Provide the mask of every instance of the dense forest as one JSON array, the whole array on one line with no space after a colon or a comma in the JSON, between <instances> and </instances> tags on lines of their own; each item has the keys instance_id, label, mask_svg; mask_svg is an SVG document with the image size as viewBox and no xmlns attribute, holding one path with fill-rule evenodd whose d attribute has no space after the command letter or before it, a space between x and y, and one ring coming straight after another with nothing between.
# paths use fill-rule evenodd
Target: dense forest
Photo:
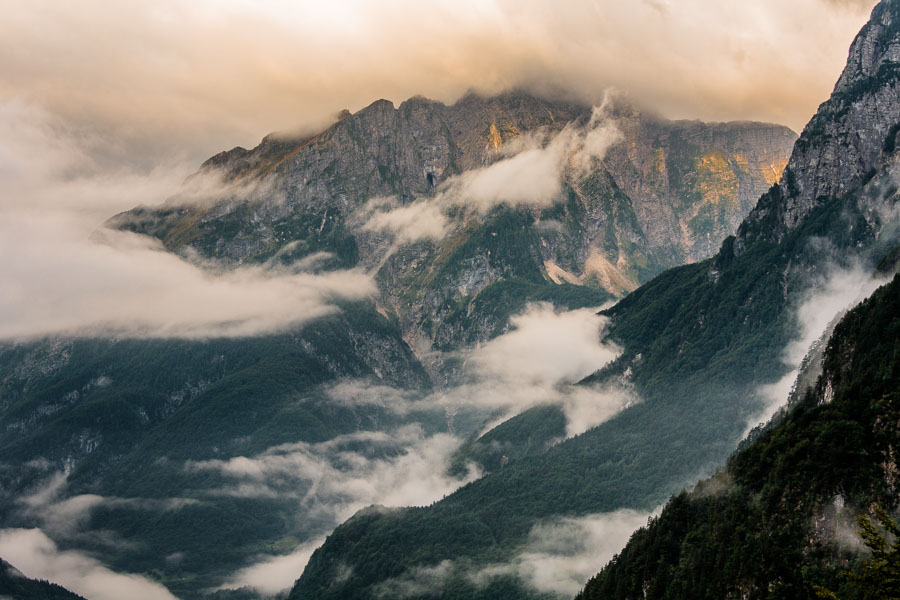
<instances>
[{"instance_id":1,"label":"dense forest","mask_svg":"<svg viewBox=\"0 0 900 600\"><path fill-rule=\"evenodd\" d=\"M628 598L683 599L835 597L850 600L899 597L900 552L889 544L898 531L890 513L899 506L897 447L900 430L900 274L840 320L827 346L822 377L780 421L729 460L727 467L695 487L672 498L660 516L634 535L626 548L588 584L578 600Z\"/></svg>"}]
</instances>

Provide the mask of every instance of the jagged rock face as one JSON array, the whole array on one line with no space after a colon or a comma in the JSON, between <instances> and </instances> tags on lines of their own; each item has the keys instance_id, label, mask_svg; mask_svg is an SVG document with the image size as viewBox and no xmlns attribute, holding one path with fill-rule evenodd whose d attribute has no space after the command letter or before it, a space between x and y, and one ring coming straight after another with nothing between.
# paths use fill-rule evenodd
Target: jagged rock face
<instances>
[{"instance_id":1,"label":"jagged rock face","mask_svg":"<svg viewBox=\"0 0 900 600\"><path fill-rule=\"evenodd\" d=\"M562 168L559 196L537 206L501 207L487 213L461 208L449 214L449 231L443 239L407 245L397 250L391 235L364 230L360 209L372 198L393 197L396 207L440 195L454 177L506 159L531 136L549 141L562 132L584 134L591 126L591 107L539 99L522 92L487 98L469 94L451 107L416 96L396 107L384 99L342 119L318 135L296 140L269 136L254 150L232 149L205 162L196 179L214 176L225 180L218 191L200 201L177 195L161 208L139 208L114 218L110 224L159 237L170 250L183 253L189 248L204 256L238 262L300 259L322 251L331 255L319 268L361 267L377 272L381 306L400 317L406 339L444 347L484 339L498 324L468 312L464 323L448 324L450 314L497 282L514 280L547 285L564 283L586 285L619 297L667 268L709 257L747 214L756 198L779 178L796 135L785 127L754 123L707 124L694 121L668 121L641 113L621 99L611 103L606 118L621 134L601 160L594 160L588 169ZM499 248L491 236L504 233L507 245Z\"/></svg>"},{"instance_id":2,"label":"jagged rock face","mask_svg":"<svg viewBox=\"0 0 900 600\"><path fill-rule=\"evenodd\" d=\"M753 238L774 236L777 241L800 223L806 215L829 198L840 197L870 179L887 144L893 145L900 122L900 24L897 2L889 1L876 6L869 21L856 37L850 49L848 62L829 99L822 105L801 134L780 182L780 201L762 202L749 216L746 225L741 228L735 248L739 253Z\"/></svg>"},{"instance_id":3,"label":"jagged rock face","mask_svg":"<svg viewBox=\"0 0 900 600\"><path fill-rule=\"evenodd\" d=\"M551 136L571 123L584 125L591 107L542 100L520 93L488 98L469 95L450 107L417 96L396 107L383 99L331 126L321 134L303 139L280 139L272 134L251 152L238 147L204 162L201 174L219 170L230 183L257 185L225 194L211 205L179 205L186 199L175 196L162 210L137 209L119 217L112 223L160 237L174 251L191 244L203 254L243 261L268 254L292 240L327 237L332 228L342 228L349 215L369 198L397 195L402 204L429 194L447 178L501 160L504 145L523 134L540 130ZM624 194L638 222L630 233L643 253L671 257L663 267L708 257L737 225L760 194L778 178L795 135L784 127L750 123L708 124L697 122L669 122L642 114L627 105L617 109L614 118L624 137L605 161L585 177L565 176L589 215L588 236L580 242L585 246L597 245L603 226L612 216L603 196L618 190ZM591 253L582 249L581 268ZM605 258L615 264L618 258L607 251ZM297 228L298 223L308 220L310 227Z\"/></svg>"}]
</instances>

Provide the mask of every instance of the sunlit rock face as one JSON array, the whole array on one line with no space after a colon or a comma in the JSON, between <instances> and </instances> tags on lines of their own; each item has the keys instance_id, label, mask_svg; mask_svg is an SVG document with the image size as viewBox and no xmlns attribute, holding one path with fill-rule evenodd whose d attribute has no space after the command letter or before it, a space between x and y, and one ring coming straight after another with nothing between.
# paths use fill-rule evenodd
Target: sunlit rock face
<instances>
[{"instance_id":1,"label":"sunlit rock face","mask_svg":"<svg viewBox=\"0 0 900 600\"><path fill-rule=\"evenodd\" d=\"M211 157L181 193L159 208L136 208L113 219L110 224L158 237L173 252L236 263L276 261L295 265L315 257L318 271L359 266L377 274L380 310L398 317L404 337L414 347L450 347L486 339L503 323L474 313L473 300L499 283L514 281L531 285L574 284L604 292L609 297L622 296L665 269L711 256L781 173L796 135L784 126L756 123L704 123L697 121L669 121L639 111L625 99L613 98L596 108L514 92L488 98L470 94L449 106L416 96L396 106L382 99L354 114L342 113L338 121L321 133L301 139L269 135L253 150L238 148ZM402 226L396 223L397 209L407 209ZM372 226L373 214L384 217L381 228Z\"/></svg>"}]
</instances>

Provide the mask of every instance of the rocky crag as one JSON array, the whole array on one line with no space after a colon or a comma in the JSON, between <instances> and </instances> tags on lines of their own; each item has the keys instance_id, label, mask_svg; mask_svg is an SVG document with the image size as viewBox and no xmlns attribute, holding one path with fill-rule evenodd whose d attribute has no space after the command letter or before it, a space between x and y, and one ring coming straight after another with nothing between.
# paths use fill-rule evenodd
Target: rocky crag
<instances>
[{"instance_id":1,"label":"rocky crag","mask_svg":"<svg viewBox=\"0 0 900 600\"><path fill-rule=\"evenodd\" d=\"M613 297L624 295L666 268L707 258L735 228L761 193L778 180L795 137L786 127L756 123L709 124L693 121L668 121L639 111L622 99L609 102L600 117L612 142L603 154L575 167L566 155L547 196L522 202L496 201L486 209L474 210L457 182L529 152L546 151L563 136L584 136L597 127L598 119L589 106L540 99L523 92L487 98L469 94L450 107L417 96L395 107L384 99L340 120L319 134L301 138L270 135L251 151L239 147L209 159L183 192L161 207L135 209L112 219L111 225L155 236L171 251L233 262L276 260L291 262L317 255L319 269L362 266L377 273L383 310L399 317L405 339L414 347L450 348L489 337L505 324L480 310L478 295L500 282L530 283L528 294L547 283L585 285ZM440 208L448 221L444 231L428 239L399 240L390 234L365 228L368 206L379 199L395 209L452 195L463 196ZM513 169L508 186L517 186Z\"/></svg>"}]
</instances>

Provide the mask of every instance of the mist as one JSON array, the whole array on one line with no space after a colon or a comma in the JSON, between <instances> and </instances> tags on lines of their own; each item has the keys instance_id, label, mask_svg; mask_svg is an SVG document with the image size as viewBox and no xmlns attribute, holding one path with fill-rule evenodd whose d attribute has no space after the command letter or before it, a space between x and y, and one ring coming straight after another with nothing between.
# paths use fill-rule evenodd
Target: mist
<instances>
[{"instance_id":1,"label":"mist","mask_svg":"<svg viewBox=\"0 0 900 600\"><path fill-rule=\"evenodd\" d=\"M434 565L415 568L401 576L388 579L377 585L376 596L383 598L404 598L421 597L449 578L462 575L479 587L487 586L498 577L514 577L527 586L541 593L560 598L572 597L582 590L587 580L601 570L615 554L624 547L635 530L647 524L649 518L657 514L660 509L648 512L623 509L615 511L579 517L557 518L538 523L532 529L517 555L510 562L494 564L474 571L465 563L446 560Z\"/></svg>"},{"instance_id":2,"label":"mist","mask_svg":"<svg viewBox=\"0 0 900 600\"><path fill-rule=\"evenodd\" d=\"M475 575L475 580L484 583L492 576L507 571L518 576L522 581L541 592L562 596L571 597L581 591L588 579L600 571L616 553L624 547L634 531L647 524L649 518L659 511L645 512L623 509L612 512L590 515L578 518L563 518L537 524L531 529L524 551L509 565L491 567Z\"/></svg>"},{"instance_id":3,"label":"mist","mask_svg":"<svg viewBox=\"0 0 900 600\"><path fill-rule=\"evenodd\" d=\"M319 444L297 443L277 446L255 456L185 463L187 472L215 471L232 480L228 487L208 492L212 497L219 494L246 497L288 498L296 501L299 513L328 519L334 528L362 508L373 504L391 507L428 505L478 477L481 473L472 466L462 480L445 474L452 455L462 440L447 434L426 435L420 426L414 424L385 432L362 432L340 436ZM317 536L305 541L286 556L257 556L255 562L241 570L223 584L223 588L252 587L265 593L274 593L289 588L304 568L313 550L321 544L322 539ZM365 442L366 452L357 449L357 442ZM378 455L381 449L393 450L386 456Z\"/></svg>"},{"instance_id":4,"label":"mist","mask_svg":"<svg viewBox=\"0 0 900 600\"><path fill-rule=\"evenodd\" d=\"M760 386L756 391L763 403L761 410L750 417L743 438L755 427L768 422L787 402L796 385L803 360L818 342L825 343L833 328L846 312L869 296L880 286L889 281L884 277L873 275L871 269L855 261L849 266L841 266L835 263L825 265L823 273L812 280L803 294L794 313L799 333L782 352L782 363L791 370L776 382Z\"/></svg>"},{"instance_id":5,"label":"mist","mask_svg":"<svg viewBox=\"0 0 900 600\"><path fill-rule=\"evenodd\" d=\"M55 543L39 529L2 529L0 533L0 555L28 577L55 582L74 592L94 600L119 600L123 598L138 600L175 600L174 596L162 585L139 575L115 573L93 558L81 552L70 550L60 551Z\"/></svg>"},{"instance_id":6,"label":"mist","mask_svg":"<svg viewBox=\"0 0 900 600\"><path fill-rule=\"evenodd\" d=\"M187 260L165 250L158 241L127 232L104 229L101 222L112 213L145 203L156 203L180 190L184 172L178 167L161 168L142 175L132 170L114 171L98 170L90 155L89 142L66 130L52 115L18 102L0 105L0 204L4 217L0 222L0 271L0 340L25 340L53 335L199 338L258 335L280 331L335 312L335 299L365 300L376 291L372 277L356 269L316 275L264 265L229 268ZM196 182L187 190L193 199L213 193L214 182L206 181L200 189Z\"/></svg>"}]
</instances>

